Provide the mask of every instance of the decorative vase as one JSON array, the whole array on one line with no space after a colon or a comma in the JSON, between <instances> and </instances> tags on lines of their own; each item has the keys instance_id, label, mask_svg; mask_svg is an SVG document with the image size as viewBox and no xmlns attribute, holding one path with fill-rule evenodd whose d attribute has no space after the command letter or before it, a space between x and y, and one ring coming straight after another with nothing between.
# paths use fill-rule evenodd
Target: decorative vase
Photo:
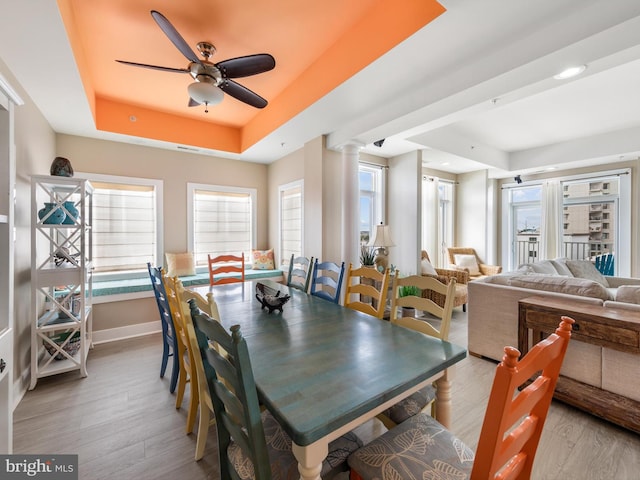
<instances>
[{"instance_id":1,"label":"decorative vase","mask_svg":"<svg viewBox=\"0 0 640 480\"><path fill-rule=\"evenodd\" d=\"M59 207L57 203L53 202L45 202L45 207L44 207L38 211L38 216L41 221L42 219L44 224L60 224L64 222L66 215L64 211Z\"/></svg>"},{"instance_id":2,"label":"decorative vase","mask_svg":"<svg viewBox=\"0 0 640 480\"><path fill-rule=\"evenodd\" d=\"M79 213L73 201L64 201L64 207L66 210L66 216L62 224L69 224L74 225L78 220L78 215Z\"/></svg>"},{"instance_id":3,"label":"decorative vase","mask_svg":"<svg viewBox=\"0 0 640 480\"><path fill-rule=\"evenodd\" d=\"M53 161L50 168L50 173L52 176L56 176L73 177L74 173L72 166L69 160L63 157L56 157Z\"/></svg>"}]
</instances>

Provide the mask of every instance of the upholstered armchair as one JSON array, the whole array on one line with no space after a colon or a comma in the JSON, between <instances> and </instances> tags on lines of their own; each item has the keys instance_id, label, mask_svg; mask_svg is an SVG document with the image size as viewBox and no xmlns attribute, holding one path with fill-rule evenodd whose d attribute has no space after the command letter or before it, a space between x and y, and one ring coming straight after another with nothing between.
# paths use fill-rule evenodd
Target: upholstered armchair
<instances>
[{"instance_id":1,"label":"upholstered armchair","mask_svg":"<svg viewBox=\"0 0 640 480\"><path fill-rule=\"evenodd\" d=\"M466 306L468 299L468 294L467 285L469 281L469 272L465 270L436 268L432 267L434 272L429 273L429 269L425 270L425 259L431 266L431 262L426 251L422 250L421 256L423 265L422 275L434 277L446 285L449 283L452 278L456 280L455 294L453 307L461 306L466 313ZM423 295L431 300L439 306L444 307L446 298L443 294L430 290L423 293Z\"/></svg>"},{"instance_id":2,"label":"upholstered armchair","mask_svg":"<svg viewBox=\"0 0 640 480\"><path fill-rule=\"evenodd\" d=\"M466 269L469 273L470 278L473 279L482 276L486 276L499 274L502 270L502 266L488 265L483 263L473 248L453 247L448 249L449 264L457 269Z\"/></svg>"}]
</instances>

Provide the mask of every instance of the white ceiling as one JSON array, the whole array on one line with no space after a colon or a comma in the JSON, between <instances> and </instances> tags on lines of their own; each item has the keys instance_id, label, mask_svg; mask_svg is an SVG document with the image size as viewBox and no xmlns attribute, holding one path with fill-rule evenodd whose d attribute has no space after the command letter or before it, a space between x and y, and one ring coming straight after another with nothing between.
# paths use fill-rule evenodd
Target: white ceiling
<instances>
[{"instance_id":1,"label":"white ceiling","mask_svg":"<svg viewBox=\"0 0 640 480\"><path fill-rule=\"evenodd\" d=\"M361 143L366 153L388 157L421 149L426 167L457 173L489 168L492 176L504 177L542 170L550 166L570 167L605 163L638 157L640 144L640 3L636 0L562 0L534 2L523 0L441 0L447 11L430 24L240 155L199 149L204 154L268 163L296 150L318 135L327 135L328 148L337 148L348 142ZM0 57L57 132L176 149L177 145L100 132L95 127L55 1L41 0L22 1L0 0ZM576 79L557 81L550 77L570 65L587 64L587 70ZM385 138L382 148L373 146L373 141Z\"/></svg>"}]
</instances>

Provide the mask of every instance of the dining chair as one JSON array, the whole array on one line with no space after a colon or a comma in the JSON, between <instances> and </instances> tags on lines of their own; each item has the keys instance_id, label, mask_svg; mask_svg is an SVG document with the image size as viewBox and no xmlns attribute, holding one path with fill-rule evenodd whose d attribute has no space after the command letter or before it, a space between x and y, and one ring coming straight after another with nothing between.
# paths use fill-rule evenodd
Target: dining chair
<instances>
[{"instance_id":1,"label":"dining chair","mask_svg":"<svg viewBox=\"0 0 640 480\"><path fill-rule=\"evenodd\" d=\"M478 480L497 479L530 479L536 451L571 334L573 319L563 316L556 332L538 343L519 361L520 352L515 347L504 347L505 354L496 371L474 460L474 452L432 417L424 413L416 415L374 440L350 456L351 478L355 480L391 479L422 480L426 478L449 478ZM540 375L533 379L539 371Z\"/></svg>"},{"instance_id":2,"label":"dining chair","mask_svg":"<svg viewBox=\"0 0 640 480\"><path fill-rule=\"evenodd\" d=\"M241 283L245 281L245 267L244 252L240 256L229 254L219 255L212 258L211 255L208 255L208 262L210 285L218 285L232 283ZM229 273L234 275L224 275Z\"/></svg>"},{"instance_id":3,"label":"dining chair","mask_svg":"<svg viewBox=\"0 0 640 480\"><path fill-rule=\"evenodd\" d=\"M310 294L338 304L340 299L340 291L343 279L345 268L345 262L340 265L333 262L318 262L318 259L315 259L312 275Z\"/></svg>"},{"instance_id":4,"label":"dining chair","mask_svg":"<svg viewBox=\"0 0 640 480\"><path fill-rule=\"evenodd\" d=\"M602 254L595 257L595 266L598 271L603 275L608 276L614 276L614 254L610 253L606 254Z\"/></svg>"},{"instance_id":5,"label":"dining chair","mask_svg":"<svg viewBox=\"0 0 640 480\"><path fill-rule=\"evenodd\" d=\"M306 292L308 291L314 258L309 259L303 256L295 257L293 253L290 260L287 281L287 286Z\"/></svg>"},{"instance_id":6,"label":"dining chair","mask_svg":"<svg viewBox=\"0 0 640 480\"><path fill-rule=\"evenodd\" d=\"M176 284L176 292L185 326L190 351L192 355L192 364L191 395L197 399L197 409L199 409L197 439L196 443L195 460L199 461L203 457L210 426L216 423L212 400L210 395L203 363L191 316L190 305L186 302L193 300L198 309L206 313L214 320L219 321L220 317L218 311L217 305L211 292L207 293L206 300L197 292L185 289L179 280ZM195 424L195 417L188 416L187 433L191 433Z\"/></svg>"},{"instance_id":7,"label":"dining chair","mask_svg":"<svg viewBox=\"0 0 640 480\"><path fill-rule=\"evenodd\" d=\"M160 316L162 331L162 339L163 349L160 373L160 378L164 378L169 358L172 358L172 372L170 382L170 393L174 392L178 381L179 371L178 340L174 332L173 321L166 293L162 279L162 267L152 267L149 261L147 265Z\"/></svg>"},{"instance_id":8,"label":"dining chair","mask_svg":"<svg viewBox=\"0 0 640 480\"><path fill-rule=\"evenodd\" d=\"M452 278L447 286L435 278L416 275L401 278L397 275L393 279L390 321L394 324L407 328L444 340L448 340L454 300L456 282ZM412 416L425 411L431 405L431 415L437 418L436 388L431 383L381 413L378 417L387 428L391 428L403 422ZM424 294L428 291L435 291L446 299L443 308ZM418 311L426 312L440 320L439 329L430 323L431 318L415 318ZM403 290L409 287L418 288L417 295L408 295L402 296ZM408 316L406 312L413 312ZM399 310L403 315L397 314Z\"/></svg>"},{"instance_id":9,"label":"dining chair","mask_svg":"<svg viewBox=\"0 0 640 480\"><path fill-rule=\"evenodd\" d=\"M268 410L261 411L249 353L239 325L232 326L230 335L221 324L200 310L194 300L189 300L193 324L216 417L220 476L222 480L232 479L253 480L299 478L298 463L292 451L292 441ZM329 453L322 466L321 476L346 466L346 458L362 444L362 440L351 431L329 444ZM226 355L221 355L220 350L226 351Z\"/></svg>"},{"instance_id":10,"label":"dining chair","mask_svg":"<svg viewBox=\"0 0 640 480\"><path fill-rule=\"evenodd\" d=\"M364 266L354 269L350 262L347 270L344 291L344 299L343 303L345 307L360 311L382 319L384 315L390 276L390 271L388 267L383 273L372 267ZM351 295L358 295L357 299L353 299Z\"/></svg>"},{"instance_id":11,"label":"dining chair","mask_svg":"<svg viewBox=\"0 0 640 480\"><path fill-rule=\"evenodd\" d=\"M178 340L177 345L177 352L179 360L180 369L177 386L175 408L178 409L182 406L187 383L191 383L186 428L187 435L192 431L197 413L198 403L198 395L196 385L195 372L193 368L193 353L190 347L187 335L185 319L183 315L177 291L178 283L180 281L178 277L169 277L163 273L163 282L172 316L175 334Z\"/></svg>"}]
</instances>

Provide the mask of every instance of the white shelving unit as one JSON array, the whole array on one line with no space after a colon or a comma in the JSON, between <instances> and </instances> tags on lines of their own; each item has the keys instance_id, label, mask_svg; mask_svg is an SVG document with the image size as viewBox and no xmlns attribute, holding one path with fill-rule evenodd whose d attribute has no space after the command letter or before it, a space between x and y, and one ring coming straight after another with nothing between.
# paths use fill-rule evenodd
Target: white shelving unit
<instances>
[{"instance_id":1,"label":"white shelving unit","mask_svg":"<svg viewBox=\"0 0 640 480\"><path fill-rule=\"evenodd\" d=\"M31 188L32 206L32 296L33 320L31 340L31 377L30 390L36 386L38 378L79 369L82 378L87 376L86 361L89 349L92 345L92 246L91 237L93 188L88 180L53 176L32 176ZM54 216L42 212L45 202L52 204L51 211L64 212L65 218L64 223L51 223ZM73 343L77 351L70 348Z\"/></svg>"}]
</instances>

